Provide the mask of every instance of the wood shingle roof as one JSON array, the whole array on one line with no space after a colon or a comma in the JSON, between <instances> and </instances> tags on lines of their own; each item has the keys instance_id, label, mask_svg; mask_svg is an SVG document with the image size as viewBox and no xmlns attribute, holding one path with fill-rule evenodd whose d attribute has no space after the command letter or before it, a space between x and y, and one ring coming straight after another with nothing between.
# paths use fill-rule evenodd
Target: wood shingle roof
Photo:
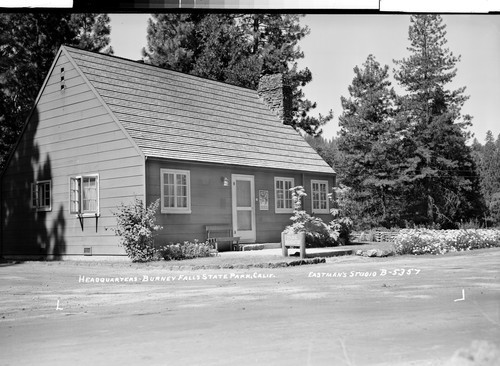
<instances>
[{"instance_id":1,"label":"wood shingle roof","mask_svg":"<svg viewBox=\"0 0 500 366\"><path fill-rule=\"evenodd\" d=\"M283 124L259 97L256 91L124 59L64 46L64 49L144 154L149 157L236 165L327 173L334 173L333 169L326 163L292 127Z\"/></svg>"}]
</instances>

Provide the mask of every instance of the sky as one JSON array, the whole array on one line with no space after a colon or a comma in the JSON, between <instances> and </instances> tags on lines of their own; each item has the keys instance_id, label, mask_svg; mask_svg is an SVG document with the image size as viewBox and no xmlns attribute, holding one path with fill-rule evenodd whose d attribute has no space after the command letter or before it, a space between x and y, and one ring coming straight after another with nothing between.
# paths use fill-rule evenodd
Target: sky
<instances>
[{"instance_id":1,"label":"sky","mask_svg":"<svg viewBox=\"0 0 500 366\"><path fill-rule=\"evenodd\" d=\"M317 117L318 113L326 115L331 109L335 117L323 129L323 137L330 139L338 134L338 117L343 113L340 101L341 96L348 97L348 88L354 76L353 67L362 65L369 54L373 54L378 62L389 67L391 78L395 67L393 60L399 60L409 55L407 48L410 44L408 37L408 30L410 23L410 14L323 14L306 14L299 23L310 27L310 34L300 41L299 46L306 56L298 62L300 68L310 68L313 79L304 89L306 98L317 103L317 108L310 114ZM462 114L470 114L473 118L472 125L469 129L480 142L484 143L486 132L491 129L495 138L500 134L500 116L499 112L500 96L500 15L478 15L448 14L442 16L447 32L448 47L453 54L462 56L457 66L457 74L453 82L447 86L452 90L465 86L465 94L471 96L462 109ZM141 49L146 46L146 34L148 14L109 14L111 21L111 44L116 56L137 60L142 58ZM391 80L396 92L402 92L395 81Z\"/></svg>"}]
</instances>

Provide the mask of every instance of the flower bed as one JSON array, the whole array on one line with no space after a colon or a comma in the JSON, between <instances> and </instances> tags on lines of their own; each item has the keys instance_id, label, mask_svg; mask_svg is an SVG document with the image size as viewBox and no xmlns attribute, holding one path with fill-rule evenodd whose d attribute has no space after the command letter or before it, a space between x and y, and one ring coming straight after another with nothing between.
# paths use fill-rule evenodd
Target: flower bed
<instances>
[{"instance_id":1,"label":"flower bed","mask_svg":"<svg viewBox=\"0 0 500 366\"><path fill-rule=\"evenodd\" d=\"M448 252L463 251L477 249L496 247L500 247L500 230L482 229L454 230L407 229L402 229L395 239L395 250L397 254L443 254Z\"/></svg>"},{"instance_id":2,"label":"flower bed","mask_svg":"<svg viewBox=\"0 0 500 366\"><path fill-rule=\"evenodd\" d=\"M193 242L185 241L184 243L170 244L166 245L159 249L160 254L166 261L172 260L176 260L189 259L201 257L208 257L211 255L212 249L211 245L207 242L205 243L201 243L196 240Z\"/></svg>"}]
</instances>

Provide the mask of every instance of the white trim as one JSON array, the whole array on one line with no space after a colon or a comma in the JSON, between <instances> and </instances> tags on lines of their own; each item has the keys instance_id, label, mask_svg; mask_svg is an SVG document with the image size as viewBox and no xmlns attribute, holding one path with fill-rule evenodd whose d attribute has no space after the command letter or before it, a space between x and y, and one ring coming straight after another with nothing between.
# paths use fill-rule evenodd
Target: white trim
<instances>
[{"instance_id":1,"label":"white trim","mask_svg":"<svg viewBox=\"0 0 500 366\"><path fill-rule=\"evenodd\" d=\"M160 212L164 214L191 214L191 193L190 172L189 170L167 169L161 168L160 171ZM164 174L172 174L176 175L179 174L186 175L187 195L187 207L164 207ZM175 188L174 191L174 204L177 205L177 196ZM174 177L174 181L176 180Z\"/></svg>"},{"instance_id":2,"label":"white trim","mask_svg":"<svg viewBox=\"0 0 500 366\"><path fill-rule=\"evenodd\" d=\"M36 181L30 184L30 207L35 210L39 212L48 212L52 211L52 180L39 180L41 181ZM45 185L47 182L49 185L49 206L42 205L40 204L39 189L39 185ZM36 198L36 205L33 205L33 202Z\"/></svg>"},{"instance_id":3,"label":"white trim","mask_svg":"<svg viewBox=\"0 0 500 366\"><path fill-rule=\"evenodd\" d=\"M328 180L311 180L311 212L314 214L326 214L330 213L329 209L329 205L328 192L329 194ZM314 206L314 194L313 185L314 183L319 184L325 184L326 186L326 209L315 209ZM321 203L321 198L319 202Z\"/></svg>"},{"instance_id":4,"label":"white trim","mask_svg":"<svg viewBox=\"0 0 500 366\"><path fill-rule=\"evenodd\" d=\"M278 208L278 200L277 189L276 185L277 181L290 182L291 184L290 188L291 188L295 187L294 178L286 177L274 177L274 203L275 213L279 214L284 213L288 214L293 213L293 200L290 208ZM283 202L286 202L285 198L283 198ZM286 189L283 190L286 192Z\"/></svg>"},{"instance_id":5,"label":"white trim","mask_svg":"<svg viewBox=\"0 0 500 366\"><path fill-rule=\"evenodd\" d=\"M247 243L254 243L256 240L256 227L255 204L255 189L254 176L250 175L232 174L231 177L232 210L232 220L233 232L234 236L240 237L240 242ZM247 207L237 207L237 197L236 182L237 180L246 181L250 182L250 200L251 206ZM251 211L251 230L238 230L237 221L237 215L238 211Z\"/></svg>"},{"instance_id":6,"label":"white trim","mask_svg":"<svg viewBox=\"0 0 500 366\"><path fill-rule=\"evenodd\" d=\"M69 177L69 213L74 215L78 217L93 217L100 216L100 178L98 173L93 173L89 174L73 175ZM90 211L84 212L82 207L83 203L83 178L96 178L96 206L97 206L95 211ZM79 195L79 206L78 211L72 211L71 182L73 179L80 180Z\"/></svg>"}]
</instances>

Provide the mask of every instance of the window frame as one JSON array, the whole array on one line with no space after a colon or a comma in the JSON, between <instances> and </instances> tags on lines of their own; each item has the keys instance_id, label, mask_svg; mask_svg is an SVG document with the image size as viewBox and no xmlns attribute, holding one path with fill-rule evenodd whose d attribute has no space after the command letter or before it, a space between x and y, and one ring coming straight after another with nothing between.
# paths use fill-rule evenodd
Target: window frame
<instances>
[{"instance_id":1,"label":"window frame","mask_svg":"<svg viewBox=\"0 0 500 366\"><path fill-rule=\"evenodd\" d=\"M52 211L52 180L42 180L31 183L30 188L30 207L35 210L41 212L48 212ZM40 204L41 200L39 196L40 194L40 187L43 186L45 187L48 183L49 189L49 206Z\"/></svg>"},{"instance_id":2,"label":"window frame","mask_svg":"<svg viewBox=\"0 0 500 366\"><path fill-rule=\"evenodd\" d=\"M79 217L93 217L100 216L100 183L99 174L82 174L82 175L69 176L69 208L70 214L73 214ZM96 210L83 210L83 181L87 178L94 178L96 183ZM72 183L74 181L78 181L80 182L77 190L78 194L78 207L75 211L73 208L73 191L74 191Z\"/></svg>"},{"instance_id":3,"label":"window frame","mask_svg":"<svg viewBox=\"0 0 500 366\"><path fill-rule=\"evenodd\" d=\"M311 212L314 214L328 214L330 213L329 200L328 193L329 195L329 188L328 180L327 180L313 179L315 180L311 180ZM314 196L315 190L314 192L313 186L315 183L320 185L323 184L326 186L325 195L326 209L320 209L322 208L315 209L314 206ZM321 201L321 197L318 201L321 206L322 199ZM320 193L319 191L318 194Z\"/></svg>"},{"instance_id":4,"label":"window frame","mask_svg":"<svg viewBox=\"0 0 500 366\"><path fill-rule=\"evenodd\" d=\"M191 189L190 170L184 170L174 169L160 168L160 212L163 214L191 214ZM164 207L164 201L165 197L164 186L165 185L164 178L165 174L174 174L174 201L175 207ZM177 199L179 198L177 194L177 175L186 175L186 199L187 203L186 207L177 207Z\"/></svg>"},{"instance_id":5,"label":"window frame","mask_svg":"<svg viewBox=\"0 0 500 366\"><path fill-rule=\"evenodd\" d=\"M287 200L286 197L286 192L288 191L290 195L291 208L283 207L285 208L279 208L278 205L278 193L277 182L279 181L283 181L283 187L286 187L285 186L285 182L290 182L290 188L291 188L295 187L294 178L286 177L274 177L274 199L275 213L280 214L280 213L284 213L288 214L293 213L294 207L293 201L291 197L292 193L288 190L284 188L283 188L284 196L283 201L283 205L284 207Z\"/></svg>"}]
</instances>

